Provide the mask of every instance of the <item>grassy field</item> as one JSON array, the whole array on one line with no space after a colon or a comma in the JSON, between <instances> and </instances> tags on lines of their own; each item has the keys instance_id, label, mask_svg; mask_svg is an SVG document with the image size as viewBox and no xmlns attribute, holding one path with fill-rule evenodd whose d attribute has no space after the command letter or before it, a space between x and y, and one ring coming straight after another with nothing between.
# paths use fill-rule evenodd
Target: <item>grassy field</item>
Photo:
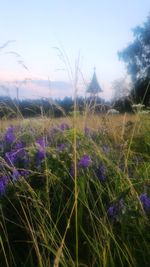
<instances>
[{"instance_id":1,"label":"grassy field","mask_svg":"<svg viewBox=\"0 0 150 267\"><path fill-rule=\"evenodd\" d=\"M35 119L1 120L0 127L0 237L0 266L15 267L36 267L62 266L69 267L77 266L88 267L150 267L150 156L150 115L135 114L113 115L96 115L90 116L86 113L85 116L78 116L55 119L43 117Z\"/></svg>"}]
</instances>

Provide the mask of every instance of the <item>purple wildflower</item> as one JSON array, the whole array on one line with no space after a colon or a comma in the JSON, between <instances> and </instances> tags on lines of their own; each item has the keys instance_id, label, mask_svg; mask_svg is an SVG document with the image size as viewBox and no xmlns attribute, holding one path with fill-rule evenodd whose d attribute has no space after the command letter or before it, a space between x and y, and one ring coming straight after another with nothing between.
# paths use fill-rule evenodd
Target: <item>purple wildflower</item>
<instances>
[{"instance_id":1,"label":"purple wildflower","mask_svg":"<svg viewBox=\"0 0 150 267\"><path fill-rule=\"evenodd\" d=\"M46 145L45 139L44 138L40 138L35 142L40 145L42 149L45 149Z\"/></svg>"},{"instance_id":2,"label":"purple wildflower","mask_svg":"<svg viewBox=\"0 0 150 267\"><path fill-rule=\"evenodd\" d=\"M12 164L15 165L19 163L20 162L25 163L25 162L27 159L27 155L24 149L25 148L20 148L22 149L13 150L9 152L7 152L5 153L5 157L8 163L12 165Z\"/></svg>"},{"instance_id":3,"label":"purple wildflower","mask_svg":"<svg viewBox=\"0 0 150 267\"><path fill-rule=\"evenodd\" d=\"M16 152L12 151L8 152L5 153L5 158L8 163L12 165L15 164L17 159Z\"/></svg>"},{"instance_id":4,"label":"purple wildflower","mask_svg":"<svg viewBox=\"0 0 150 267\"><path fill-rule=\"evenodd\" d=\"M28 177L30 173L29 170L23 169L25 170L22 170L20 171L20 175L25 178L27 178Z\"/></svg>"},{"instance_id":5,"label":"purple wildflower","mask_svg":"<svg viewBox=\"0 0 150 267\"><path fill-rule=\"evenodd\" d=\"M109 207L108 211L108 215L111 217L115 217L116 216L118 212L116 207L117 206L113 205Z\"/></svg>"},{"instance_id":6,"label":"purple wildflower","mask_svg":"<svg viewBox=\"0 0 150 267\"><path fill-rule=\"evenodd\" d=\"M57 134L61 132L60 131L58 128L54 127L53 126L50 130L50 132L47 137L48 143L51 144L54 140L55 136L57 136Z\"/></svg>"},{"instance_id":7,"label":"purple wildflower","mask_svg":"<svg viewBox=\"0 0 150 267\"><path fill-rule=\"evenodd\" d=\"M117 218L123 209L124 207L123 199L120 199L120 201L113 204L109 207L108 212L108 216L113 219L117 219Z\"/></svg>"},{"instance_id":8,"label":"purple wildflower","mask_svg":"<svg viewBox=\"0 0 150 267\"><path fill-rule=\"evenodd\" d=\"M5 192L6 187L8 183L8 177L5 175L4 175L0 177L0 195L3 195Z\"/></svg>"},{"instance_id":9,"label":"purple wildflower","mask_svg":"<svg viewBox=\"0 0 150 267\"><path fill-rule=\"evenodd\" d=\"M42 161L45 157L46 153L45 148L46 148L46 144L44 138L39 138L41 139L38 139L36 143L39 144L38 150L36 154L36 164L38 168L40 166Z\"/></svg>"},{"instance_id":10,"label":"purple wildflower","mask_svg":"<svg viewBox=\"0 0 150 267\"><path fill-rule=\"evenodd\" d=\"M14 132L14 127L12 126L10 126L7 130L4 136L4 140L5 142L10 144L14 142L16 138Z\"/></svg>"},{"instance_id":11,"label":"purple wildflower","mask_svg":"<svg viewBox=\"0 0 150 267\"><path fill-rule=\"evenodd\" d=\"M105 166L101 165L103 166L98 166L100 167L96 169L95 172L95 173L98 178L100 182L104 182L105 180L105 176L106 170Z\"/></svg>"},{"instance_id":12,"label":"purple wildflower","mask_svg":"<svg viewBox=\"0 0 150 267\"><path fill-rule=\"evenodd\" d=\"M63 131L68 130L69 129L69 125L67 123L63 123L60 125L60 129Z\"/></svg>"},{"instance_id":13,"label":"purple wildflower","mask_svg":"<svg viewBox=\"0 0 150 267\"><path fill-rule=\"evenodd\" d=\"M74 167L72 163L70 170L70 172L69 172L72 177L74 178L75 174Z\"/></svg>"},{"instance_id":14,"label":"purple wildflower","mask_svg":"<svg viewBox=\"0 0 150 267\"><path fill-rule=\"evenodd\" d=\"M89 165L91 164L91 159L89 155L84 155L80 160L78 164L79 168L80 167L86 168L90 166Z\"/></svg>"},{"instance_id":15,"label":"purple wildflower","mask_svg":"<svg viewBox=\"0 0 150 267\"><path fill-rule=\"evenodd\" d=\"M147 193L142 193L144 194L141 194L139 198L142 204L144 209L146 212L150 211L150 199L147 195Z\"/></svg>"},{"instance_id":16,"label":"purple wildflower","mask_svg":"<svg viewBox=\"0 0 150 267\"><path fill-rule=\"evenodd\" d=\"M40 148L40 150L39 148L36 154L36 164L38 168L40 166L42 161L45 157L46 153L44 149Z\"/></svg>"},{"instance_id":17,"label":"purple wildflower","mask_svg":"<svg viewBox=\"0 0 150 267\"><path fill-rule=\"evenodd\" d=\"M84 131L85 136L90 136L90 130L87 126L86 128L85 126Z\"/></svg>"},{"instance_id":18,"label":"purple wildflower","mask_svg":"<svg viewBox=\"0 0 150 267\"><path fill-rule=\"evenodd\" d=\"M14 170L12 174L13 182L17 181L21 176L25 178L29 175L29 171L25 169L21 170L14 169Z\"/></svg>"},{"instance_id":19,"label":"purple wildflower","mask_svg":"<svg viewBox=\"0 0 150 267\"><path fill-rule=\"evenodd\" d=\"M14 147L15 150L18 150L24 147L24 144L20 141L16 142L16 143Z\"/></svg>"},{"instance_id":20,"label":"purple wildflower","mask_svg":"<svg viewBox=\"0 0 150 267\"><path fill-rule=\"evenodd\" d=\"M66 146L66 144L62 143L63 144L59 144L57 147L57 149L59 152L63 152L65 150Z\"/></svg>"},{"instance_id":21,"label":"purple wildflower","mask_svg":"<svg viewBox=\"0 0 150 267\"><path fill-rule=\"evenodd\" d=\"M10 164L11 166L15 166L15 168L25 168L25 169L29 167L29 157L27 153L24 148L20 148L22 149L15 150L9 151L11 152L6 152L5 154L5 158L9 165ZM13 176L15 180L17 176L17 175L17 171Z\"/></svg>"},{"instance_id":22,"label":"purple wildflower","mask_svg":"<svg viewBox=\"0 0 150 267\"><path fill-rule=\"evenodd\" d=\"M21 148L19 149L15 152L18 158L19 158L26 159L24 158L28 155L27 154L24 148Z\"/></svg>"},{"instance_id":23,"label":"purple wildflower","mask_svg":"<svg viewBox=\"0 0 150 267\"><path fill-rule=\"evenodd\" d=\"M18 170L16 169L14 169L12 175L13 182L17 181L20 177L20 174Z\"/></svg>"},{"instance_id":24,"label":"purple wildflower","mask_svg":"<svg viewBox=\"0 0 150 267\"><path fill-rule=\"evenodd\" d=\"M58 128L54 127L52 127L50 131L50 134L53 138L58 131Z\"/></svg>"}]
</instances>

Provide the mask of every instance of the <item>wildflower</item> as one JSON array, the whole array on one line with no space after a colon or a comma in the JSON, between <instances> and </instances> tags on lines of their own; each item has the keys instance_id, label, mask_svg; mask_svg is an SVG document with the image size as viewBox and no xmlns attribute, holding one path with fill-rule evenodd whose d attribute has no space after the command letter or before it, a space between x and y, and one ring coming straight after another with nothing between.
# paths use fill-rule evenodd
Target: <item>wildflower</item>
<instances>
[{"instance_id":1,"label":"wildflower","mask_svg":"<svg viewBox=\"0 0 150 267\"><path fill-rule=\"evenodd\" d=\"M120 214L122 211L124 207L123 199L120 199L119 202L117 202L111 205L108 209L108 216L113 219L117 219L117 218Z\"/></svg>"},{"instance_id":2,"label":"wildflower","mask_svg":"<svg viewBox=\"0 0 150 267\"><path fill-rule=\"evenodd\" d=\"M90 134L90 130L87 126L86 128L85 126L84 131L85 136L89 136Z\"/></svg>"},{"instance_id":3,"label":"wildflower","mask_svg":"<svg viewBox=\"0 0 150 267\"><path fill-rule=\"evenodd\" d=\"M15 150L9 151L11 152L6 152L5 154L5 158L8 164L14 167L15 167L15 168L12 175L13 181L19 180L18 179L21 174L19 173L21 172L16 169L21 168L27 169L28 167L29 169L29 157L27 153L24 148L20 148L22 149Z\"/></svg>"},{"instance_id":4,"label":"wildflower","mask_svg":"<svg viewBox=\"0 0 150 267\"><path fill-rule=\"evenodd\" d=\"M69 129L69 125L67 123L63 123L60 125L60 129L63 131L68 130Z\"/></svg>"},{"instance_id":5,"label":"wildflower","mask_svg":"<svg viewBox=\"0 0 150 267\"><path fill-rule=\"evenodd\" d=\"M8 183L8 177L5 175L4 175L0 177L0 195L3 195L5 192L6 187Z\"/></svg>"},{"instance_id":6,"label":"wildflower","mask_svg":"<svg viewBox=\"0 0 150 267\"><path fill-rule=\"evenodd\" d=\"M37 141L37 142L39 145L38 150L36 154L36 163L37 167L41 165L42 160L44 159L46 154L45 148L46 144L45 146L45 140L42 138Z\"/></svg>"},{"instance_id":7,"label":"wildflower","mask_svg":"<svg viewBox=\"0 0 150 267\"><path fill-rule=\"evenodd\" d=\"M50 136L54 137L54 135L58 132L58 128L54 127L52 127L50 131Z\"/></svg>"},{"instance_id":8,"label":"wildflower","mask_svg":"<svg viewBox=\"0 0 150 267\"><path fill-rule=\"evenodd\" d=\"M10 126L7 130L4 136L4 140L5 142L10 144L14 142L16 138L14 132L14 127L12 126Z\"/></svg>"},{"instance_id":9,"label":"wildflower","mask_svg":"<svg viewBox=\"0 0 150 267\"><path fill-rule=\"evenodd\" d=\"M5 153L5 158L8 163L12 165L13 163L14 165L17 159L16 152L12 151L8 152Z\"/></svg>"},{"instance_id":10,"label":"wildflower","mask_svg":"<svg viewBox=\"0 0 150 267\"><path fill-rule=\"evenodd\" d=\"M41 150L39 150L36 154L36 162L37 166L39 166L44 158L45 158L45 151Z\"/></svg>"},{"instance_id":11,"label":"wildflower","mask_svg":"<svg viewBox=\"0 0 150 267\"><path fill-rule=\"evenodd\" d=\"M84 155L80 160L78 164L79 168L80 167L86 168L90 166L89 165L91 164L91 159L89 155Z\"/></svg>"},{"instance_id":12,"label":"wildflower","mask_svg":"<svg viewBox=\"0 0 150 267\"><path fill-rule=\"evenodd\" d=\"M22 163L22 164L26 162L27 160L27 155L24 148L19 149L15 150L15 149L9 152L7 152L5 153L5 157L8 163L12 165L16 165L20 163Z\"/></svg>"},{"instance_id":13,"label":"wildflower","mask_svg":"<svg viewBox=\"0 0 150 267\"><path fill-rule=\"evenodd\" d=\"M28 171L30 170L23 169L25 170L20 170L20 175L25 178L27 178L30 172Z\"/></svg>"},{"instance_id":14,"label":"wildflower","mask_svg":"<svg viewBox=\"0 0 150 267\"><path fill-rule=\"evenodd\" d=\"M29 175L29 171L25 169L21 170L14 169L12 174L13 182L17 181L21 176L25 178Z\"/></svg>"},{"instance_id":15,"label":"wildflower","mask_svg":"<svg viewBox=\"0 0 150 267\"><path fill-rule=\"evenodd\" d=\"M139 198L142 204L144 209L146 212L150 211L150 199L147 195L147 193L142 193L144 194L141 194Z\"/></svg>"},{"instance_id":16,"label":"wildflower","mask_svg":"<svg viewBox=\"0 0 150 267\"><path fill-rule=\"evenodd\" d=\"M116 216L118 212L116 207L117 206L113 205L109 207L108 211L108 215L111 217L115 217Z\"/></svg>"},{"instance_id":17,"label":"wildflower","mask_svg":"<svg viewBox=\"0 0 150 267\"><path fill-rule=\"evenodd\" d=\"M50 130L50 132L48 136L47 137L49 143L52 143L53 142L55 137L60 131L58 128L54 127L53 126Z\"/></svg>"},{"instance_id":18,"label":"wildflower","mask_svg":"<svg viewBox=\"0 0 150 267\"><path fill-rule=\"evenodd\" d=\"M45 149L46 145L45 139L44 138L40 138L35 142L40 145L42 149Z\"/></svg>"},{"instance_id":19,"label":"wildflower","mask_svg":"<svg viewBox=\"0 0 150 267\"><path fill-rule=\"evenodd\" d=\"M63 142L62 144L61 144L57 146L57 150L60 152L63 152L65 150L66 146Z\"/></svg>"},{"instance_id":20,"label":"wildflower","mask_svg":"<svg viewBox=\"0 0 150 267\"><path fill-rule=\"evenodd\" d=\"M24 144L20 141L16 142L16 143L14 147L15 150L18 150L24 147Z\"/></svg>"},{"instance_id":21,"label":"wildflower","mask_svg":"<svg viewBox=\"0 0 150 267\"><path fill-rule=\"evenodd\" d=\"M20 177L20 174L18 170L16 169L14 169L12 175L13 182L17 181Z\"/></svg>"},{"instance_id":22,"label":"wildflower","mask_svg":"<svg viewBox=\"0 0 150 267\"><path fill-rule=\"evenodd\" d=\"M95 173L98 178L100 182L104 182L105 180L105 176L106 170L105 166L101 165L103 166L98 166L100 167L96 169L95 172Z\"/></svg>"}]
</instances>

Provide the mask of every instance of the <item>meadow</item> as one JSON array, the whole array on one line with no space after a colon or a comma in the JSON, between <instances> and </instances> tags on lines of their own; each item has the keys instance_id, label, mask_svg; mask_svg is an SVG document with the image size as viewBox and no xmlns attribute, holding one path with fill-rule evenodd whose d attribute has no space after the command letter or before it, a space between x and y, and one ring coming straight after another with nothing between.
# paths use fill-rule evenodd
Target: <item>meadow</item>
<instances>
[{"instance_id":1,"label":"meadow","mask_svg":"<svg viewBox=\"0 0 150 267\"><path fill-rule=\"evenodd\" d=\"M150 261L150 125L150 114L140 114L92 115L86 114L82 116L75 114L74 116L56 119L42 116L36 119L26 119L20 118L12 120L4 119L0 121L0 267L48 267L52 266L59 267L150 267Z\"/></svg>"}]
</instances>

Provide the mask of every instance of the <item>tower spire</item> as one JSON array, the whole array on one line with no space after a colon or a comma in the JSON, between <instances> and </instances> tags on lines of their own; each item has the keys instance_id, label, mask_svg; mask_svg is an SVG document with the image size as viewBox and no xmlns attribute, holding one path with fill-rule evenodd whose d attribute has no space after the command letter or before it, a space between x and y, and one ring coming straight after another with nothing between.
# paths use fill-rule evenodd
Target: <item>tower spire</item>
<instances>
[{"instance_id":1,"label":"tower spire","mask_svg":"<svg viewBox=\"0 0 150 267\"><path fill-rule=\"evenodd\" d=\"M86 91L92 95L90 96L95 96L99 93L102 92L101 86L99 85L96 74L96 67L94 67L94 71L92 79L88 86Z\"/></svg>"}]
</instances>

